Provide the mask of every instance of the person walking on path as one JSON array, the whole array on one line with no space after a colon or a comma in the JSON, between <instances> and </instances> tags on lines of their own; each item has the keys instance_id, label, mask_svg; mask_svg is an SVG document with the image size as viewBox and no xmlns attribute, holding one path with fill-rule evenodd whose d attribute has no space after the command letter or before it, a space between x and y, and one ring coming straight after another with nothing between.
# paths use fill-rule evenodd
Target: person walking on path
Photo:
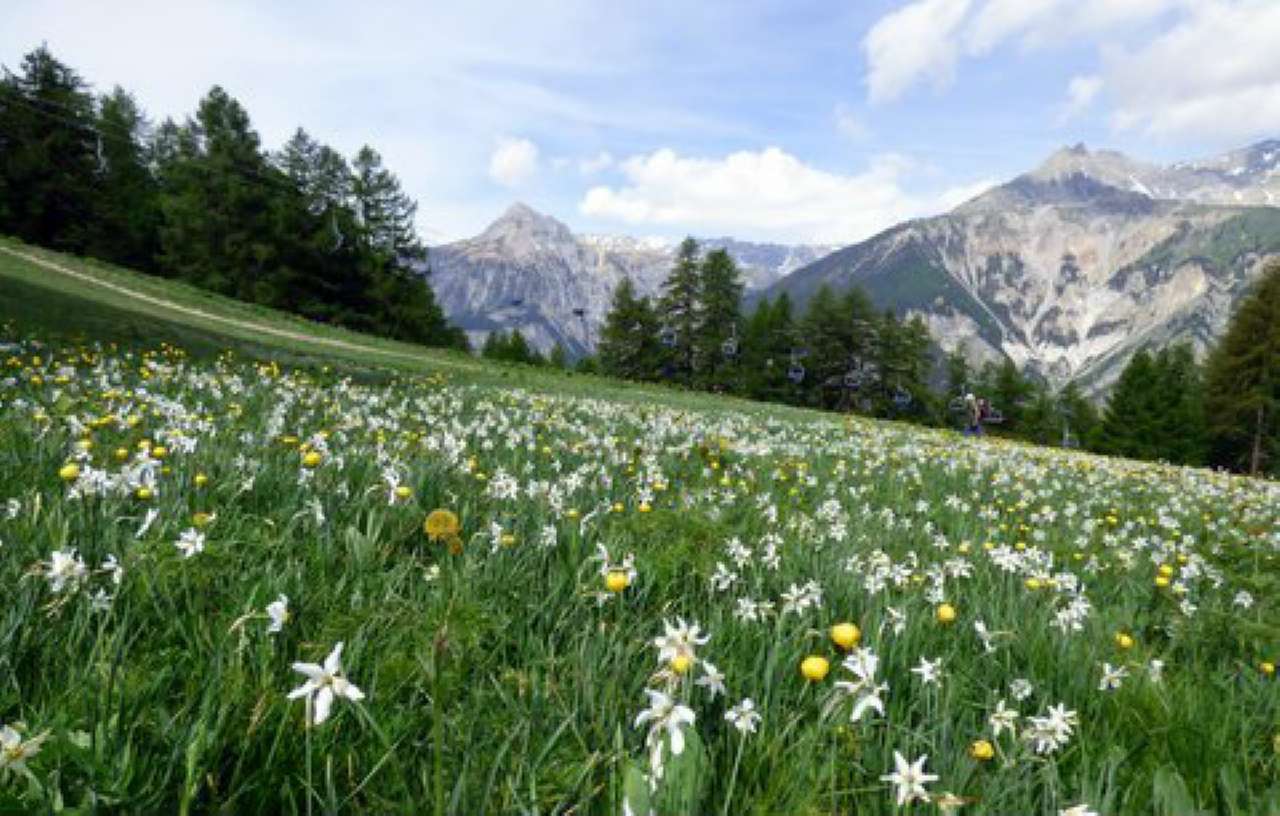
<instances>
[{"instance_id":1,"label":"person walking on path","mask_svg":"<svg viewBox=\"0 0 1280 816\"><path fill-rule=\"evenodd\" d=\"M983 436L983 431L982 427L983 415L982 405L972 392L965 395L965 416L966 426L963 432L964 436Z\"/></svg>"}]
</instances>

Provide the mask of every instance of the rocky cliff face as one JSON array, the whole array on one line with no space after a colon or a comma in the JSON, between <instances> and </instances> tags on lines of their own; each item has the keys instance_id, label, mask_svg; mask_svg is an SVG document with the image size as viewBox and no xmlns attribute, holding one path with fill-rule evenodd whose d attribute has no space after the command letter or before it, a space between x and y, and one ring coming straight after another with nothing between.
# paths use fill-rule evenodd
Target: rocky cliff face
<instances>
[{"instance_id":1,"label":"rocky cliff face","mask_svg":"<svg viewBox=\"0 0 1280 816\"><path fill-rule=\"evenodd\" d=\"M1112 383L1130 355L1140 347L1187 340L1202 350L1223 331L1233 306L1268 260L1280 254L1280 210L1265 205L1280 197L1280 142L1266 142L1212 160L1161 167L1136 162L1115 152L1068 148L1055 154L1038 169L987 192L943 216L909 222L815 262L774 285L766 294L786 292L802 303L823 283L839 289L858 284L880 305L923 316L944 349L962 348L978 359L1004 356L1058 384L1074 379L1095 393Z\"/></svg>"},{"instance_id":2,"label":"rocky cliff face","mask_svg":"<svg viewBox=\"0 0 1280 816\"><path fill-rule=\"evenodd\" d=\"M676 246L665 242L613 236L574 235L562 222L517 203L477 237L430 249L430 282L446 314L479 344L489 331L519 329L534 347L546 351L559 342L573 355L593 349L617 284L629 276L640 294L656 294L672 265ZM763 289L793 270L811 262L835 247L794 247L743 242L724 238L698 241L704 251L724 248L738 261L748 290Z\"/></svg>"}]
</instances>

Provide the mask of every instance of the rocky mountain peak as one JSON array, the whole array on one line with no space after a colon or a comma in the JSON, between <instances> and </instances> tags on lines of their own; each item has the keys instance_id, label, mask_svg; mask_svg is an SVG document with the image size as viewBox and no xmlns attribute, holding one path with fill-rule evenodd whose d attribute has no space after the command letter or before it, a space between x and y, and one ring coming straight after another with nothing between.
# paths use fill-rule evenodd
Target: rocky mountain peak
<instances>
[{"instance_id":1,"label":"rocky mountain peak","mask_svg":"<svg viewBox=\"0 0 1280 816\"><path fill-rule=\"evenodd\" d=\"M548 215L544 214L521 202L513 204L496 220L487 227L475 241L501 245L504 251L516 256L528 255L540 251L556 251L574 244L574 236L568 226Z\"/></svg>"}]
</instances>

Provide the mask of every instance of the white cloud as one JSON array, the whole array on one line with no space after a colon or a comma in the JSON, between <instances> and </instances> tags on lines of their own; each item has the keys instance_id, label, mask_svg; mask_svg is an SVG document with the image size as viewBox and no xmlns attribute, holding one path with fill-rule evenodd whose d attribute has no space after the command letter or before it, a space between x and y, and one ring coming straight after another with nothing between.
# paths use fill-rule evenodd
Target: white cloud
<instances>
[{"instance_id":1,"label":"white cloud","mask_svg":"<svg viewBox=\"0 0 1280 816\"><path fill-rule=\"evenodd\" d=\"M865 139L870 135L870 131L860 118L853 113L845 104L839 103L834 110L834 117L836 129L842 136L851 140L860 141Z\"/></svg>"},{"instance_id":2,"label":"white cloud","mask_svg":"<svg viewBox=\"0 0 1280 816\"><path fill-rule=\"evenodd\" d=\"M953 82L957 62L963 57L980 57L1011 41L1026 50L1064 44L1082 38L1095 39L1101 35L1132 29L1178 11L1216 3L1233 3L1237 0L917 0L879 19L862 43L868 64L868 92L871 100L881 102L896 98L917 84L929 81L939 89Z\"/></svg>"},{"instance_id":3,"label":"white cloud","mask_svg":"<svg viewBox=\"0 0 1280 816\"><path fill-rule=\"evenodd\" d=\"M869 66L867 81L869 97L873 103L891 100L920 80L929 79L938 87L944 87L952 81L959 50L956 34L970 8L971 0L918 0L881 18L870 30L862 42Z\"/></svg>"},{"instance_id":4,"label":"white cloud","mask_svg":"<svg viewBox=\"0 0 1280 816\"><path fill-rule=\"evenodd\" d=\"M602 151L595 156L579 160L578 165L579 172L585 175L594 175L613 166L615 160L611 153L607 151Z\"/></svg>"},{"instance_id":5,"label":"white cloud","mask_svg":"<svg viewBox=\"0 0 1280 816\"><path fill-rule=\"evenodd\" d=\"M513 138L504 138L490 157L488 168L489 177L498 184L507 187L515 187L524 183L537 171L539 155L539 151L536 145L527 139Z\"/></svg>"},{"instance_id":6,"label":"white cloud","mask_svg":"<svg viewBox=\"0 0 1280 816\"><path fill-rule=\"evenodd\" d=\"M1074 76L1068 84L1067 97L1060 110L1058 120L1061 124L1077 117L1089 109L1103 86L1103 79L1098 75Z\"/></svg>"},{"instance_id":7,"label":"white cloud","mask_svg":"<svg viewBox=\"0 0 1280 816\"><path fill-rule=\"evenodd\" d=\"M938 198L919 198L907 193L899 182L912 165L901 156L887 155L876 158L865 172L845 176L816 168L775 146L756 151L739 151L720 158L685 157L668 148L628 158L619 167L627 182L622 187L597 186L587 191L578 208L586 216L636 225L675 227L700 234L732 234L737 236L793 242L846 243L860 240L907 218L946 208Z\"/></svg>"},{"instance_id":8,"label":"white cloud","mask_svg":"<svg viewBox=\"0 0 1280 816\"><path fill-rule=\"evenodd\" d=\"M1133 51L1114 49L1104 59L1105 73L1115 108L1112 123L1120 130L1137 130L1156 136L1188 134L1243 138L1280 132L1280 48L1280 4L1270 0L1205 0L1195 11L1166 32Z\"/></svg>"}]
</instances>

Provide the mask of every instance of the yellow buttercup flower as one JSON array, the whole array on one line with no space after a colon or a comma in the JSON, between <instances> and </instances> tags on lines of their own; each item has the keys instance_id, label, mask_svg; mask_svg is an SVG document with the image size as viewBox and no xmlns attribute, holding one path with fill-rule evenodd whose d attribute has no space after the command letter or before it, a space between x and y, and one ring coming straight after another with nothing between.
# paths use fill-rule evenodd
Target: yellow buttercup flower
<instances>
[{"instance_id":1,"label":"yellow buttercup flower","mask_svg":"<svg viewBox=\"0 0 1280 816\"><path fill-rule=\"evenodd\" d=\"M431 540L436 541L456 536L460 529L460 524L457 516L452 511L444 509L435 509L427 516L424 525L424 532Z\"/></svg>"},{"instance_id":2,"label":"yellow buttercup flower","mask_svg":"<svg viewBox=\"0 0 1280 816\"><path fill-rule=\"evenodd\" d=\"M827 676L830 666L829 661L823 657L814 655L805 658L800 665L800 670L803 676L811 682L820 682Z\"/></svg>"},{"instance_id":3,"label":"yellow buttercup flower","mask_svg":"<svg viewBox=\"0 0 1280 816\"><path fill-rule=\"evenodd\" d=\"M620 570L610 570L605 577L605 585L609 592L616 593L620 593L626 589L631 583L630 575L626 571Z\"/></svg>"},{"instance_id":4,"label":"yellow buttercup flower","mask_svg":"<svg viewBox=\"0 0 1280 816\"><path fill-rule=\"evenodd\" d=\"M860 640L861 634L860 630L855 624L847 622L843 622L832 626L830 634L832 641L841 649L848 650L857 645Z\"/></svg>"},{"instance_id":5,"label":"yellow buttercup flower","mask_svg":"<svg viewBox=\"0 0 1280 816\"><path fill-rule=\"evenodd\" d=\"M940 623L946 625L955 621L957 614L956 610L950 603L943 603L938 606L935 613L936 620Z\"/></svg>"},{"instance_id":6,"label":"yellow buttercup flower","mask_svg":"<svg viewBox=\"0 0 1280 816\"><path fill-rule=\"evenodd\" d=\"M995 752L993 744L990 741L983 739L972 742L969 748L969 755L974 759L981 762L985 762L994 758Z\"/></svg>"}]
</instances>

